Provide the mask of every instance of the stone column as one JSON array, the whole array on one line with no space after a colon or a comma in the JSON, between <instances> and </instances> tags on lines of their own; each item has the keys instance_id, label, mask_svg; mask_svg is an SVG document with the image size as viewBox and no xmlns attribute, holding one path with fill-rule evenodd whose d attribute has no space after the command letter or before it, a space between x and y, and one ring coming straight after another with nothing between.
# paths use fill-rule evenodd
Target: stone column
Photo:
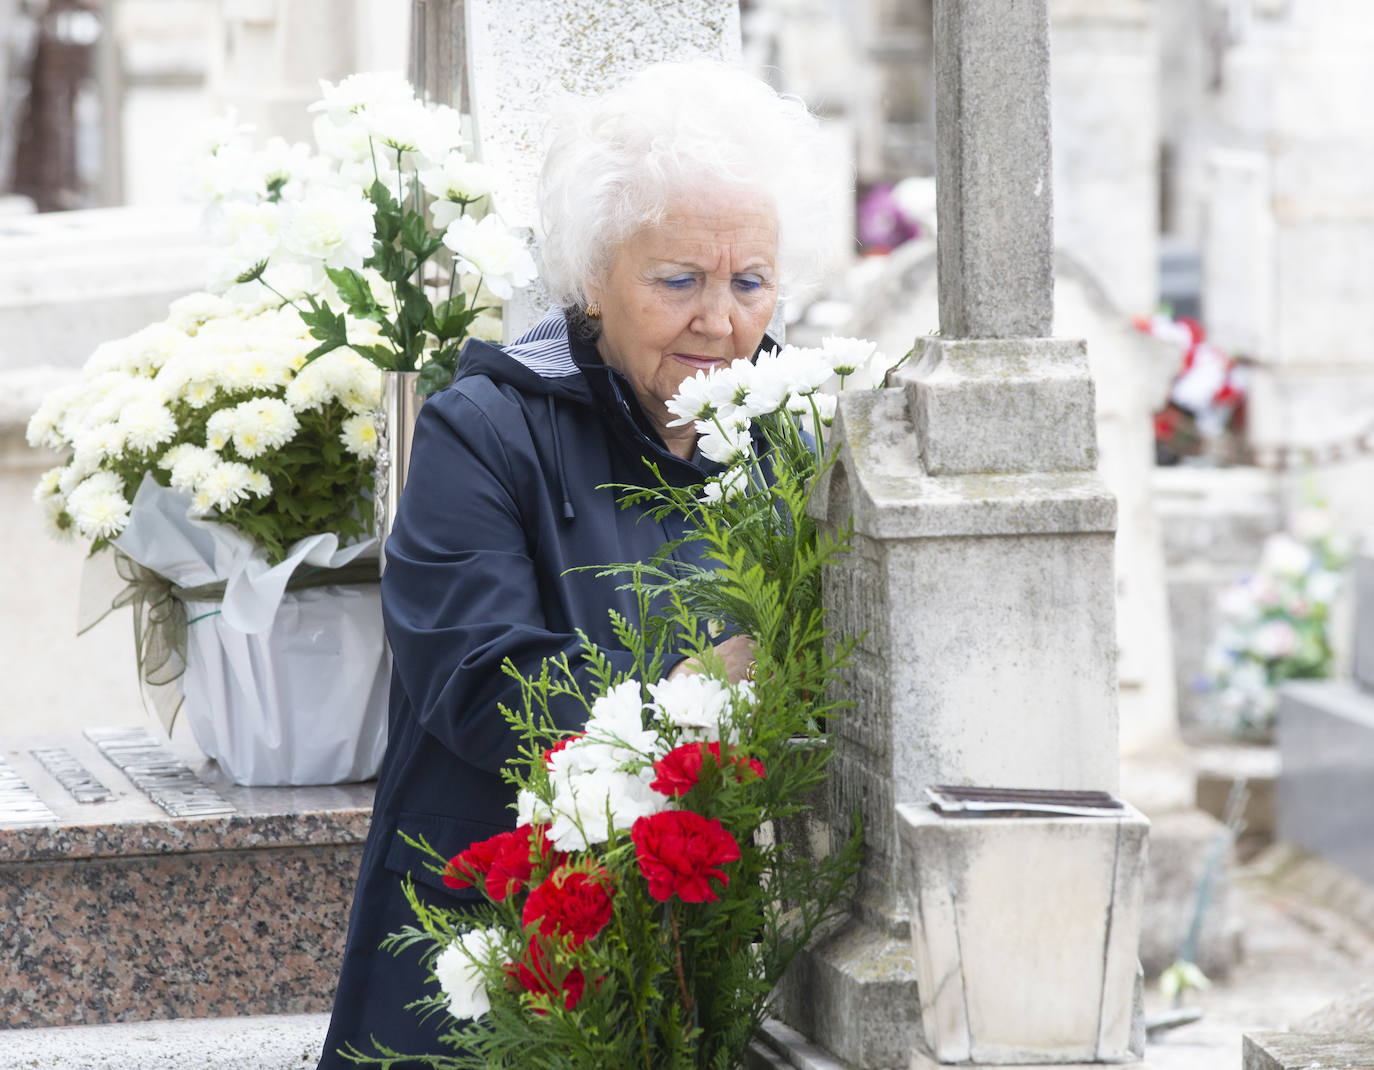
<instances>
[{"instance_id":1,"label":"stone column","mask_svg":"<svg viewBox=\"0 0 1374 1070\"><path fill-rule=\"evenodd\" d=\"M831 782L835 835L856 807L863 816L868 856L851 921L805 956L787 993L784 1014L846 1063L871 1070L932 1064L924 1035L948 1006L948 979L918 994L918 949L957 941L954 931L919 930L909 845L916 822L896 807L925 805L924 789L937 784L1116 791L1118 776L1113 559L1114 500L1097 474L1093 387L1083 342L1052 340L1053 260L1047 0L937 0L934 8L940 334L917 340L916 364L890 378L888 389L842 397L832 439L838 457L816 497L817 517L833 529L852 516L855 548L824 580L833 627L863 637L847 683L856 708L841 716ZM1103 877L1085 894L1107 917L1065 915L1077 941L1095 925L1098 960L1077 964L1111 996L1112 1038L1088 1041L1086 1061L1127 1057L1120 1010L1124 984L1127 1031L1135 979L1144 820L1134 814L1079 837L1090 862L1074 870ZM946 919L997 890L979 886L975 875L995 868L970 868ZM1062 1051L1023 1045L1012 1062L1066 1063ZM963 976L964 1012L989 1000L978 977ZM987 1055L986 1036L972 1035L961 1058L968 1067ZM1019 944L1036 937L1008 915L1008 938ZM1002 976L1003 985L1035 985L1034 977ZM1025 873L1027 895L1038 878ZM977 847L996 853L996 839Z\"/></svg>"}]
</instances>

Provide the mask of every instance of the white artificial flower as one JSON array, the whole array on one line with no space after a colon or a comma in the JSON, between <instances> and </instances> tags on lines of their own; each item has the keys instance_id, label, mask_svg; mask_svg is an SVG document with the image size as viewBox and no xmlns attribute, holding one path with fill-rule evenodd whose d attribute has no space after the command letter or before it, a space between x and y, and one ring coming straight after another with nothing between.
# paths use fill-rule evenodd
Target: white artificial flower
<instances>
[{"instance_id":1,"label":"white artificial flower","mask_svg":"<svg viewBox=\"0 0 1374 1070\"><path fill-rule=\"evenodd\" d=\"M1271 620L1257 628L1250 637L1249 650L1263 660L1275 660L1290 656L1297 649L1298 639L1296 630L1286 620Z\"/></svg>"},{"instance_id":2,"label":"white artificial flower","mask_svg":"<svg viewBox=\"0 0 1374 1070\"><path fill-rule=\"evenodd\" d=\"M252 164L256 171L254 192L259 199L276 200L299 200L311 185L326 180L328 167L327 161L313 155L308 145L299 142L289 143L279 136L272 136L253 157Z\"/></svg>"},{"instance_id":3,"label":"white artificial flower","mask_svg":"<svg viewBox=\"0 0 1374 1070\"><path fill-rule=\"evenodd\" d=\"M260 483L254 479L254 471L242 462L221 461L205 477L196 493L203 494L213 507L222 512L253 495L260 487Z\"/></svg>"},{"instance_id":4,"label":"white artificial flower","mask_svg":"<svg viewBox=\"0 0 1374 1070\"><path fill-rule=\"evenodd\" d=\"M477 928L462 934L436 957L433 968L435 976L448 1001L447 1009L455 1019L466 1020L478 1018L490 1011L490 1000L485 984L482 966L498 958L499 939L491 930Z\"/></svg>"},{"instance_id":5,"label":"white artificial flower","mask_svg":"<svg viewBox=\"0 0 1374 1070\"><path fill-rule=\"evenodd\" d=\"M1285 533L1279 533L1269 537L1265 544L1261 562L1261 570L1281 577L1296 577L1306 572L1312 563L1312 553L1308 547Z\"/></svg>"},{"instance_id":6,"label":"white artificial flower","mask_svg":"<svg viewBox=\"0 0 1374 1070\"><path fill-rule=\"evenodd\" d=\"M422 144L428 143L431 121L424 104L411 96L368 103L357 113L358 119L374 140L378 154L388 153L394 162L396 153L420 153Z\"/></svg>"},{"instance_id":7,"label":"white artificial flower","mask_svg":"<svg viewBox=\"0 0 1374 1070\"><path fill-rule=\"evenodd\" d=\"M378 440L375 418L369 413L359 413L349 416L343 423L340 438L346 449L355 456L363 460L375 458L378 448Z\"/></svg>"},{"instance_id":8,"label":"white artificial flower","mask_svg":"<svg viewBox=\"0 0 1374 1070\"><path fill-rule=\"evenodd\" d=\"M382 108L414 99L413 88L398 71L359 72L346 77L336 84L320 79L321 99L308 107L311 112L323 111L336 122L347 122L350 116L357 115L371 109Z\"/></svg>"},{"instance_id":9,"label":"white artificial flower","mask_svg":"<svg viewBox=\"0 0 1374 1070\"><path fill-rule=\"evenodd\" d=\"M429 162L437 163L458 152L468 141L463 132L463 117L459 111L447 105L439 104L425 105L426 121L420 131L419 153Z\"/></svg>"},{"instance_id":10,"label":"white artificial flower","mask_svg":"<svg viewBox=\"0 0 1374 1070\"><path fill-rule=\"evenodd\" d=\"M699 434L698 447L703 456L722 465L733 465L749 456L752 445L748 425L736 423L725 424L723 430L714 422L699 421L695 426Z\"/></svg>"},{"instance_id":11,"label":"white artificial flower","mask_svg":"<svg viewBox=\"0 0 1374 1070\"><path fill-rule=\"evenodd\" d=\"M470 160L458 151L445 156L440 166L419 171L418 179L427 192L437 199L431 209L435 229L446 229L463 214L466 202L472 202L490 193L495 186L495 174L488 165Z\"/></svg>"},{"instance_id":12,"label":"white artificial flower","mask_svg":"<svg viewBox=\"0 0 1374 1070\"><path fill-rule=\"evenodd\" d=\"M375 233L375 206L357 190L345 188L321 188L313 191L309 199L286 206L281 241L286 250L301 258L322 261L327 268L342 269L346 268L361 269L364 261L372 252Z\"/></svg>"},{"instance_id":13,"label":"white artificial flower","mask_svg":"<svg viewBox=\"0 0 1374 1070\"><path fill-rule=\"evenodd\" d=\"M178 430L174 416L166 406L156 402L144 401L125 406L120 417L119 430L124 439L126 448L138 450L150 450L172 439Z\"/></svg>"},{"instance_id":14,"label":"white artificial flower","mask_svg":"<svg viewBox=\"0 0 1374 1070\"><path fill-rule=\"evenodd\" d=\"M867 363L876 351L876 343L861 339L828 336L822 339L822 352L829 362L834 373L843 377L852 375Z\"/></svg>"},{"instance_id":15,"label":"white artificial flower","mask_svg":"<svg viewBox=\"0 0 1374 1070\"><path fill-rule=\"evenodd\" d=\"M124 495L124 483L110 472L98 472L86 479L71 492L67 499L67 509L81 535L90 539L115 537L123 530L129 520L130 506Z\"/></svg>"},{"instance_id":16,"label":"white artificial flower","mask_svg":"<svg viewBox=\"0 0 1374 1070\"><path fill-rule=\"evenodd\" d=\"M230 427L235 450L244 458L255 458L270 450L278 449L290 441L299 429L299 421L294 411L284 400L263 397L251 399L241 403L231 410L223 410L231 414Z\"/></svg>"},{"instance_id":17,"label":"white artificial flower","mask_svg":"<svg viewBox=\"0 0 1374 1070\"><path fill-rule=\"evenodd\" d=\"M314 121L312 129L317 147L323 155L341 164L365 165L366 181L354 183L360 185L370 185L373 177L371 170L371 138L367 128L353 116L343 121L337 121L328 115L318 115Z\"/></svg>"},{"instance_id":18,"label":"white artificial flower","mask_svg":"<svg viewBox=\"0 0 1374 1070\"><path fill-rule=\"evenodd\" d=\"M527 285L537 275L534 262L522 239L510 231L497 215L488 214L479 223L467 216L458 219L445 230L443 241L455 254L456 270L463 272L475 272L482 276L484 284L497 296L505 300L511 297L515 288Z\"/></svg>"},{"instance_id":19,"label":"white artificial flower","mask_svg":"<svg viewBox=\"0 0 1374 1070\"><path fill-rule=\"evenodd\" d=\"M209 263L208 288L213 291L225 291L234 284L236 278L263 262L276 256L281 246L282 220L282 206L276 203L232 201L223 206L211 231L211 239L216 251ZM255 283L255 288L264 289Z\"/></svg>"},{"instance_id":20,"label":"white artificial flower","mask_svg":"<svg viewBox=\"0 0 1374 1070\"><path fill-rule=\"evenodd\" d=\"M733 468L706 482L701 498L702 503L709 505L734 500L747 491L749 482L747 471L743 468Z\"/></svg>"}]
</instances>

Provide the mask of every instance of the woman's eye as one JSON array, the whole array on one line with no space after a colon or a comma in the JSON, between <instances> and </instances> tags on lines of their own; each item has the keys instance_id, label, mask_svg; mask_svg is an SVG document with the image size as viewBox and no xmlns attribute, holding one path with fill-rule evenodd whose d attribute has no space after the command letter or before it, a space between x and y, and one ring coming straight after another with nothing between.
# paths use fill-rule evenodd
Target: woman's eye
<instances>
[{"instance_id":1,"label":"woman's eye","mask_svg":"<svg viewBox=\"0 0 1374 1070\"><path fill-rule=\"evenodd\" d=\"M761 288L763 284L760 278L749 276L737 277L733 280L736 289L746 292L752 292Z\"/></svg>"},{"instance_id":2,"label":"woman's eye","mask_svg":"<svg viewBox=\"0 0 1374 1070\"><path fill-rule=\"evenodd\" d=\"M662 280L663 284L671 289L680 290L684 290L690 287L694 283L695 277L691 275L682 275L672 277Z\"/></svg>"}]
</instances>

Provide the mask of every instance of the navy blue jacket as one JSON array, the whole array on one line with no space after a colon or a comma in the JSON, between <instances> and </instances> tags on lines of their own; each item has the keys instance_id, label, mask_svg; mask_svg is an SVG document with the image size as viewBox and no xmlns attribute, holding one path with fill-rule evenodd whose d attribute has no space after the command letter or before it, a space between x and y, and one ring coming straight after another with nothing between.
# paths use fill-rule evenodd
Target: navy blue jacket
<instances>
[{"instance_id":1,"label":"navy blue jacket","mask_svg":"<svg viewBox=\"0 0 1374 1070\"><path fill-rule=\"evenodd\" d=\"M350 920L345 955L321 1068L350 1067L333 1053L347 1041L372 1054L369 1036L406 1055L440 1051L435 1036L452 1023L440 1014L422 1023L404 1004L436 991L413 950L396 957L378 947L386 936L415 921L401 891L401 877L410 872L423 899L449 907L476 901L477 892L448 890L396 831L424 838L447 857L514 825L513 792L499 773L518 745L497 706L519 706L519 686L501 671L507 657L525 674L537 673L543 660L564 653L577 665L581 629L623 670L634 664L610 631L609 609L636 621L634 595L615 590L623 580L570 569L647 559L683 530L680 517L655 522L641 508L621 509L605 484L644 484L650 477L644 461L653 460L667 480L683 485L700 482L718 467L698 457L688 463L669 452L641 409L623 375L602 363L593 344L572 339L561 313L553 314L507 350L473 340L465 347L455 383L426 400L416 424L412 465L387 548L381 599L393 661L388 742ZM571 703L550 710L563 728L580 728L586 712Z\"/></svg>"}]
</instances>

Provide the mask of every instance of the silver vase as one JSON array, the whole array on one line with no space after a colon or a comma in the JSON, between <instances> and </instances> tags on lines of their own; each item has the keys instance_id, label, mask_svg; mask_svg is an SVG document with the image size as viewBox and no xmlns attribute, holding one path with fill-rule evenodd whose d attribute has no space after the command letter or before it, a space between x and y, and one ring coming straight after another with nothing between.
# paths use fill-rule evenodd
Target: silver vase
<instances>
[{"instance_id":1,"label":"silver vase","mask_svg":"<svg viewBox=\"0 0 1374 1070\"><path fill-rule=\"evenodd\" d=\"M376 415L379 448L375 477L376 532L381 544L381 569L385 569L386 559L385 546L395 522L400 497L408 475L415 422L424 398L417 393L418 372L383 371L382 407Z\"/></svg>"}]
</instances>

